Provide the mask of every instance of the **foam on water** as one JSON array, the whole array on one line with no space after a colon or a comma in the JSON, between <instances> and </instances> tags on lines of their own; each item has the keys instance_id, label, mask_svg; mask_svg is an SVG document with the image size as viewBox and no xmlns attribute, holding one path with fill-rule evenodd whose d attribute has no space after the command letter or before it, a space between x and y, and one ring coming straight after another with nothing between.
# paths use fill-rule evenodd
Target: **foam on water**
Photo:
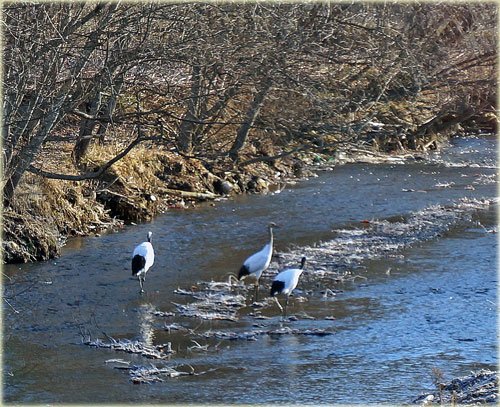
<instances>
[{"instance_id":1,"label":"foam on water","mask_svg":"<svg viewBox=\"0 0 500 407\"><path fill-rule=\"evenodd\" d=\"M379 258L381 256L398 256L398 251L411 245L438 237L460 222L470 220L472 215L479 210L485 210L498 199L475 199L463 198L450 205L433 205L400 218L402 220L386 219L367 221L361 227L357 226L335 230L337 238L311 246L300 247L278 255L282 262L293 264L302 256L306 256L317 276L329 276L337 278L340 270L347 272L353 268L359 267L363 260ZM267 274L274 274L277 264L273 264Z\"/></svg>"}]
</instances>

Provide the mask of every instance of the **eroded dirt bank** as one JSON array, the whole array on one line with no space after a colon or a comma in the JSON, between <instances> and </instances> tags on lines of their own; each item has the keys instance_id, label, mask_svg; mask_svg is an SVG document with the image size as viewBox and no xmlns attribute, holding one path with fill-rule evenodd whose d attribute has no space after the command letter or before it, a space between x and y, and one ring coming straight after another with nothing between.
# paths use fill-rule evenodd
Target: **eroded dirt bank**
<instances>
[{"instance_id":1,"label":"eroded dirt bank","mask_svg":"<svg viewBox=\"0 0 500 407\"><path fill-rule=\"evenodd\" d=\"M136 149L102 175L99 179L79 182L47 179L35 174L27 173L12 206L3 212L3 240L4 262L13 263L46 260L57 256L67 237L97 234L127 224L148 221L158 214L173 208L186 208L202 201L220 199L231 195L245 193L265 193L278 185L312 174L308 168L314 161L324 161L325 157L315 154L307 154L275 160L257 162L249 165L234 167L229 166L223 160L208 162L200 159L185 157L153 145L145 145ZM97 165L106 159L106 153L95 151L88 159L87 166ZM62 165L58 163L52 166L56 169Z\"/></svg>"}]
</instances>

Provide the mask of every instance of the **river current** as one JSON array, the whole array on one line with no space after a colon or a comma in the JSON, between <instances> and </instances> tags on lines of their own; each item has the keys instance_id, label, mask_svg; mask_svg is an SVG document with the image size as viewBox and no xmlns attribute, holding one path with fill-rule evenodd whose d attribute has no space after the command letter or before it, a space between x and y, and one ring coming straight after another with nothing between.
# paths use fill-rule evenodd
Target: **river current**
<instances>
[{"instance_id":1,"label":"river current","mask_svg":"<svg viewBox=\"0 0 500 407\"><path fill-rule=\"evenodd\" d=\"M59 259L42 263L4 266L3 341L3 399L13 403L316 403L408 403L422 392L433 389L433 375L439 370L446 380L482 368L497 369L497 143L495 137L454 138L449 147L429 161L400 164L346 164L266 196L241 196L187 210L171 210L148 224L129 226L103 236L71 239ZM234 321L192 318L180 315L177 304L189 304L193 299L177 294L202 282L225 282L230 273L236 274L243 260L267 242L266 224L275 221L275 258L262 283L262 297L267 297L269 278L286 266L297 266L303 253L311 260L288 306L293 319L282 321L278 308L270 304L258 312L250 306L239 309ZM107 336L155 345L169 342L175 353L162 363L136 355L83 345L87 335L105 340ZM130 257L134 246L144 240L148 231L153 231L156 261L147 277L144 295L139 295L139 283L130 276ZM127 369L116 369L115 358L128 366L168 365L197 374L165 378L157 383L133 385ZM257 329L278 330L286 328L302 332L324 332L328 335L259 335L251 340L231 340L202 335L217 332L242 333Z\"/></svg>"}]
</instances>

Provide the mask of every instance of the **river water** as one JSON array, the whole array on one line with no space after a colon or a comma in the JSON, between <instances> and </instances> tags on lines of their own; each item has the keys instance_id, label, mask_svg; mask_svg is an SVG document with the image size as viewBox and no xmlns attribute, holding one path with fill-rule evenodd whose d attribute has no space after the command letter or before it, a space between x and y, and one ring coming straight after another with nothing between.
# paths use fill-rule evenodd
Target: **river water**
<instances>
[{"instance_id":1,"label":"river water","mask_svg":"<svg viewBox=\"0 0 500 407\"><path fill-rule=\"evenodd\" d=\"M346 164L268 196L242 196L188 210L171 210L148 224L130 226L103 236L71 240L60 258L46 263L4 266L3 347L3 396L6 403L126 403L407 403L425 390L433 390L433 370L448 379L482 368L496 369L497 362L497 238L497 172L496 139L492 137L454 139L449 148L431 161L402 164ZM266 224L272 220L280 226L275 232L276 257L267 273L268 279L284 266L297 265L303 252L311 260L288 307L295 319L283 321L277 307L269 302L259 313L249 306L238 310L237 321L204 320L180 316L175 304L193 301L173 292L177 289L189 290L204 281L226 282L229 274L237 272L243 260L267 241ZM131 354L87 346L81 340L88 335L105 340L107 336L156 344L170 343L176 354L161 362ZM135 386L126 370L116 369L109 361L117 358L136 366L167 365L198 373ZM145 239L148 230L153 230L156 261L147 278L144 295L139 295L139 283L130 277L130 255L134 246ZM329 335L260 335L252 340L228 340L203 337L204 332L244 332L257 329L275 330L284 328L304 332L321 329ZM260 294L266 298L269 280L264 278ZM173 323L192 331L165 329ZM174 316L155 315L153 311L172 312ZM198 343L203 349L187 349ZM328 288L336 295L324 296Z\"/></svg>"}]
</instances>

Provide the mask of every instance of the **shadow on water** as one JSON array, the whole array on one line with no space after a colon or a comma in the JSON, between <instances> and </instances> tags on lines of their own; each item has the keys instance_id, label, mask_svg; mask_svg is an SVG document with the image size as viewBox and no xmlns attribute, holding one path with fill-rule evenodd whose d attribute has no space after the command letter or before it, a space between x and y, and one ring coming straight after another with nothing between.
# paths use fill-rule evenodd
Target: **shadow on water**
<instances>
[{"instance_id":1,"label":"shadow on water","mask_svg":"<svg viewBox=\"0 0 500 407\"><path fill-rule=\"evenodd\" d=\"M275 402L300 403L406 402L432 386L431 369L440 368L448 379L481 367L496 368L496 234L487 232L496 227L496 204L486 210L474 211L445 230L440 236L373 259L367 258L351 266L362 277L334 285L334 297L324 298L315 284L313 270L305 274L289 304L298 321L282 322L276 305L262 310L263 320L250 317L257 310L243 309L237 322L198 320L194 318L153 316L151 311L176 312L175 303L186 303L190 300L173 293L176 288L187 289L201 281L226 281L229 274L237 272L242 260L266 243L266 224L271 220L281 225L276 231L276 250L285 252L336 238L338 229L363 227L361 221L404 216L435 205L450 205L463 198L493 198L496 194L495 141L491 139L456 140L448 152L429 164L385 165L354 164L342 166L270 196L244 196L186 211L171 211L146 224L130 227L103 236L71 240L60 259L38 264L5 266L4 272L4 357L4 400L8 402L83 402L232 403ZM191 366L203 375L181 377L139 387L131 385L126 372L114 369L105 361L118 357L138 366L150 363L140 356L83 346L81 332L103 338L103 332L115 338L137 339L152 344L171 342L176 353L166 363L176 366ZM174 322L200 333L228 329L244 331L255 329L325 329L334 334L325 336L287 335L261 335L254 340L232 341L194 336L184 330L167 330ZM145 239L148 230L153 230L156 262L146 280L146 293L140 296L138 281L131 278L129 267L131 248ZM289 264L286 256L277 256L270 273ZM194 341L208 350L196 350Z\"/></svg>"}]
</instances>

